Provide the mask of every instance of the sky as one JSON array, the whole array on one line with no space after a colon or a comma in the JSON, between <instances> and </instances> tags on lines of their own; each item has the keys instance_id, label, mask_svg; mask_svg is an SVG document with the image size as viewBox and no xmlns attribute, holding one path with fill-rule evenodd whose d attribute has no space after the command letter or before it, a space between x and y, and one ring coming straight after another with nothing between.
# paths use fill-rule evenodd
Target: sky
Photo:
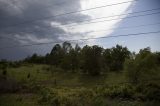
<instances>
[{"instance_id":1,"label":"sky","mask_svg":"<svg viewBox=\"0 0 160 106\"><path fill-rule=\"evenodd\" d=\"M41 55L46 55L44 54L49 53L54 45L54 43L42 45L38 45L23 47L19 47L19 46L36 44L52 42L63 42L69 40L84 39L102 37L114 36L132 34L154 32L160 31L160 19L159 21L160 13L160 0L0 0L0 59L6 59L13 60L22 59L34 53ZM139 36L118 37L114 38L107 38L81 41L79 40L70 43L76 44L76 43L82 46L87 45L99 45L105 48L110 48L118 44L123 46L127 46L129 50L137 52L141 49L146 47L150 47L152 51L160 51L160 35L159 33L153 34L147 34Z\"/></svg>"}]
</instances>

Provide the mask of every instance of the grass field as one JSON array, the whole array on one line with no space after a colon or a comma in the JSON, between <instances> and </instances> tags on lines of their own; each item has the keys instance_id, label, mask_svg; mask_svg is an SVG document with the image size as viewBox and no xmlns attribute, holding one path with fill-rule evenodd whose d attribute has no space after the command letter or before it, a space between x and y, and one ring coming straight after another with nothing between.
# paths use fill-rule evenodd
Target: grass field
<instances>
[{"instance_id":1,"label":"grass field","mask_svg":"<svg viewBox=\"0 0 160 106\"><path fill-rule=\"evenodd\" d=\"M18 68L8 68L7 71L7 80L12 80L19 84L19 83L25 85L24 87L14 93L14 92L10 93L6 93L0 94L0 106L159 106L159 102L154 102L128 99L114 98L110 98L100 93L96 93L96 92L103 92L108 90L106 89L102 90L104 89L99 90L98 86L104 86L102 85L108 86L122 84L120 83L126 82L125 77L123 72L115 73L117 72L109 72L105 74L98 76L90 76L85 74L77 73L70 71L64 71L60 69L56 68L49 69L50 67L46 65L35 65L27 64L29 65L24 65Z\"/></svg>"},{"instance_id":2,"label":"grass field","mask_svg":"<svg viewBox=\"0 0 160 106\"><path fill-rule=\"evenodd\" d=\"M62 86L72 86L70 87L80 86L91 87L96 85L107 84L114 84L118 83L125 82L125 78L123 74L124 73L109 72L109 73L98 76L93 76L77 73L76 73L69 71L66 72L60 69L56 68L51 69L51 71L49 70L45 70L50 67L46 65L31 65L27 66L23 66L18 68L9 68L7 72L9 78L13 78L17 80L18 81L24 81L33 80L42 84L53 85L53 84L56 78L57 85ZM28 80L27 75L30 74L30 78Z\"/></svg>"}]
</instances>

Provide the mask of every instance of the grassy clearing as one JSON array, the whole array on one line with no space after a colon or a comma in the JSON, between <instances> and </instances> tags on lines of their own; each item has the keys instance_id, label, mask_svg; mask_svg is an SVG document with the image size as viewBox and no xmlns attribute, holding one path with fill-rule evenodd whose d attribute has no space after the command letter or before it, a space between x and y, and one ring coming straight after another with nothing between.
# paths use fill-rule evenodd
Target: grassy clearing
<instances>
[{"instance_id":1,"label":"grassy clearing","mask_svg":"<svg viewBox=\"0 0 160 106\"><path fill-rule=\"evenodd\" d=\"M8 77L16 79L18 81L28 81L33 80L37 82L41 82L41 84L49 85L53 85L56 78L57 85L60 86L68 86L72 87L79 86L91 87L96 85L109 84L115 84L120 83L125 81L125 79L123 73L121 73L111 72L103 75L97 76L92 77L94 76L87 75L71 72L66 72L59 69L55 68L52 69L52 73L51 71L48 71L45 69L50 67L46 65L31 65L27 66L23 66L18 68L9 68L7 72L8 76ZM28 74L30 74L30 78L27 78Z\"/></svg>"},{"instance_id":2,"label":"grassy clearing","mask_svg":"<svg viewBox=\"0 0 160 106\"><path fill-rule=\"evenodd\" d=\"M105 74L98 76L90 76L85 74L70 72L72 71L64 71L60 69L56 68L51 68L53 69L49 70L50 67L46 65L25 65L27 66L22 66L18 68L8 68L7 71L7 79L13 79L19 82L26 84L27 87L24 89L31 89L26 91L22 90L15 93L0 94L0 106L159 106L160 102L148 101L143 101L136 99L125 99L129 97L132 92L134 92L134 87L133 89L127 86L123 85L119 85L119 83L126 82L125 79L124 73L120 72L119 73L113 72L109 72ZM136 94L129 98L134 98L135 95L137 99L138 98L142 96L138 94ZM108 86L112 86L110 87L103 87L103 85ZM119 96L120 94L120 97L116 98L117 94ZM28 74L30 74L30 76L28 79ZM113 86L116 85L118 86Z\"/></svg>"}]
</instances>

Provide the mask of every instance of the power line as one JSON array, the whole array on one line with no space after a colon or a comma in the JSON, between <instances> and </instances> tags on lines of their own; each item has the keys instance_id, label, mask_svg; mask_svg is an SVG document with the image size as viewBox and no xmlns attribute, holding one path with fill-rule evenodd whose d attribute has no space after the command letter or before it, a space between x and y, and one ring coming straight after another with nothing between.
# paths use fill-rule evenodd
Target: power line
<instances>
[{"instance_id":1,"label":"power line","mask_svg":"<svg viewBox=\"0 0 160 106\"><path fill-rule=\"evenodd\" d=\"M119 18L106 20L98 21L85 23L74 25L70 25L66 27L72 27L75 26L73 27L77 26L89 24L99 23L103 22L107 22L110 21L108 22L115 20L124 19L133 18L140 17L153 15L158 14L160 14L160 12L154 12L156 13L152 13L140 15L132 16L123 18Z\"/></svg>"},{"instance_id":2,"label":"power line","mask_svg":"<svg viewBox=\"0 0 160 106\"><path fill-rule=\"evenodd\" d=\"M123 27L117 28L104 29L93 31L94 32L100 32L104 31L115 30L115 29L118 30L128 29L133 28L146 27L156 25L160 25L160 23L154 23L152 24L146 24L134 26Z\"/></svg>"},{"instance_id":3,"label":"power line","mask_svg":"<svg viewBox=\"0 0 160 106\"><path fill-rule=\"evenodd\" d=\"M119 16L128 15L140 13L148 12L158 10L160 10L160 8L153 8L155 9L150 9L142 11L131 12L129 13L121 14L115 15L104 17L100 17L92 19L90 19L82 21L78 21L75 23L78 23L88 21L96 20L106 18L114 17ZM60 24L63 25L72 25L74 23L70 23L68 24ZM58 24L57 26L59 26Z\"/></svg>"},{"instance_id":4,"label":"power line","mask_svg":"<svg viewBox=\"0 0 160 106\"><path fill-rule=\"evenodd\" d=\"M15 24L8 26L7 26L4 28L9 27L13 27L19 25L27 24L42 20L52 18L58 17L62 16L67 15L78 13L86 11L93 10L106 7L113 6L117 5L124 4L136 1L137 1L139 0L135 0L133 1L129 1L123 2L112 4L101 6L91 8L79 10L80 11L74 11L70 12L57 15L45 17L37 19L27 21L20 23Z\"/></svg>"},{"instance_id":5,"label":"power line","mask_svg":"<svg viewBox=\"0 0 160 106\"><path fill-rule=\"evenodd\" d=\"M160 12L156 12L154 13L145 14L139 15L131 16L123 18L119 18L106 20L98 21L91 22L79 24L66 26L66 27L70 28L69 27L71 28L77 26L89 24L100 23L104 22L108 22L116 20L123 19L135 18L140 17L153 15L160 14ZM58 24L57 26L59 26Z\"/></svg>"},{"instance_id":6,"label":"power line","mask_svg":"<svg viewBox=\"0 0 160 106\"><path fill-rule=\"evenodd\" d=\"M148 14L140 15L128 17L115 19L107 20L99 21L87 23L79 24L81 25L85 24L89 24L102 22L116 20L120 19L131 18L138 17L150 15L159 14L159 12L155 13ZM141 11L133 12L132 13L122 14L105 17L97 18L95 19L107 18L111 17L124 15L131 14L141 13L151 11L160 9L160 8L157 8L153 9ZM0 38L4 39L3 38L13 39L14 38L4 37L1 36ZM26 31L30 33L36 32L34 31ZM70 26L67 27L78 26L80 26L78 25L74 25ZM23 40L25 39L21 39L19 40ZM48 28L50 28L49 25ZM90 20L85 20L88 21ZM108 29L111 30L113 29ZM94 18L93 20L95 20ZM66 25L67 25L67 24L66 23ZM57 24L57 26L58 26L58 25ZM16 39L15 38L15 40L16 40Z\"/></svg>"},{"instance_id":7,"label":"power line","mask_svg":"<svg viewBox=\"0 0 160 106\"><path fill-rule=\"evenodd\" d=\"M122 37L133 36L137 36L144 35L153 34L160 33L160 31L155 31L157 32L147 32L139 33L131 34L121 35L111 36L97 37L89 38L79 39L67 40L67 42L81 41L89 40L98 39L102 39L106 38L104 39L109 38L113 38ZM13 46L0 48L1 49L17 48L18 47L26 47L40 45L53 44L58 43L62 43L65 41L60 41L58 42L54 42L42 43L38 43L25 45L16 46L18 45Z\"/></svg>"},{"instance_id":8,"label":"power line","mask_svg":"<svg viewBox=\"0 0 160 106\"><path fill-rule=\"evenodd\" d=\"M117 28L103 29L98 30L94 31L90 31L93 32L101 32L103 31L116 30L114 29L119 30L128 29L133 28L146 27L156 25L160 25L160 23L152 23L150 24L145 24L133 26L128 26ZM19 38L13 38L4 36L0 36L0 39L6 39L17 40L15 41L20 40L25 40L27 39ZM31 33L34 31L31 31L27 33Z\"/></svg>"},{"instance_id":9,"label":"power line","mask_svg":"<svg viewBox=\"0 0 160 106\"><path fill-rule=\"evenodd\" d=\"M160 12L158 12L154 13L147 14L132 16L123 18L119 18L107 20L98 21L94 22L83 23L78 25L73 25L67 27L70 27L77 26L85 24L88 24L97 23L109 21L121 19L125 19L139 17L146 16L150 15L159 14ZM146 12L160 9L160 8L157 8L148 10L133 12L134 13L127 13L129 14L133 14ZM35 33L35 31L26 31L30 33ZM107 17L106 18L117 16L121 16L119 15L116 15ZM120 14L123 15L128 15L126 14ZM46 28L50 28L50 26L49 26ZM0 38L2 38L1 36ZM104 17L103 16L103 18L104 18ZM98 19L98 18L97 17L97 19ZM99 17L99 19L100 19L100 18ZM57 26L58 26L58 25L57 24ZM9 37L9 39L10 39L10 38Z\"/></svg>"}]
</instances>

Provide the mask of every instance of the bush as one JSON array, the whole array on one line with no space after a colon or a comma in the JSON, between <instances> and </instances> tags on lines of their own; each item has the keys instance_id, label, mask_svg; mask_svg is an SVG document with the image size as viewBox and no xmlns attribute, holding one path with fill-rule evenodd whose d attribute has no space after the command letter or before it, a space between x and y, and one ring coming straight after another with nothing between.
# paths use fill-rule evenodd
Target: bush
<instances>
[{"instance_id":1,"label":"bush","mask_svg":"<svg viewBox=\"0 0 160 106\"><path fill-rule=\"evenodd\" d=\"M31 75L29 74L31 73L28 73L27 78L29 79Z\"/></svg>"},{"instance_id":2,"label":"bush","mask_svg":"<svg viewBox=\"0 0 160 106\"><path fill-rule=\"evenodd\" d=\"M52 93L51 95L51 90L48 88L44 87L40 87L39 92L36 92L40 95L39 102L41 104L50 104L52 102L53 98L53 97L56 95ZM55 106L57 106L56 104Z\"/></svg>"},{"instance_id":3,"label":"bush","mask_svg":"<svg viewBox=\"0 0 160 106\"><path fill-rule=\"evenodd\" d=\"M155 83L147 83L149 84L145 84L139 85L137 88L137 92L139 93L138 97L140 94L140 98L143 100L151 100L160 101L160 85Z\"/></svg>"},{"instance_id":4,"label":"bush","mask_svg":"<svg viewBox=\"0 0 160 106\"><path fill-rule=\"evenodd\" d=\"M153 101L151 100L158 101L160 100L160 92L159 94L160 87L156 84L154 84L140 85L136 87L128 84L121 84L123 85L109 86L98 87L95 89L91 89L81 88L77 89L65 88L57 88L53 89L43 88L40 90L40 98L39 103L43 104L47 104L55 106L99 106L104 106L106 105L106 101L105 101L107 98L113 100L127 101L134 100Z\"/></svg>"},{"instance_id":5,"label":"bush","mask_svg":"<svg viewBox=\"0 0 160 106\"><path fill-rule=\"evenodd\" d=\"M155 53L151 53L150 50L146 49L142 50L140 50L139 54L136 55L135 58L130 59L126 60L124 65L125 67L125 71L127 80L128 80L133 83L135 84L144 83L144 80L149 80L156 79L160 77L159 65L157 63L157 58L159 57L156 57Z\"/></svg>"},{"instance_id":6,"label":"bush","mask_svg":"<svg viewBox=\"0 0 160 106\"><path fill-rule=\"evenodd\" d=\"M133 99L134 90L133 86L125 84L122 85L110 86L102 88L100 88L102 89L97 92L100 93L99 95L112 98L116 98L127 99Z\"/></svg>"},{"instance_id":7,"label":"bush","mask_svg":"<svg viewBox=\"0 0 160 106\"><path fill-rule=\"evenodd\" d=\"M7 70L3 70L2 73L2 75L6 76L7 74Z\"/></svg>"},{"instance_id":8,"label":"bush","mask_svg":"<svg viewBox=\"0 0 160 106\"><path fill-rule=\"evenodd\" d=\"M56 106L60 106L60 102L58 97L54 97L53 99L52 97L51 104L51 105Z\"/></svg>"}]
</instances>

